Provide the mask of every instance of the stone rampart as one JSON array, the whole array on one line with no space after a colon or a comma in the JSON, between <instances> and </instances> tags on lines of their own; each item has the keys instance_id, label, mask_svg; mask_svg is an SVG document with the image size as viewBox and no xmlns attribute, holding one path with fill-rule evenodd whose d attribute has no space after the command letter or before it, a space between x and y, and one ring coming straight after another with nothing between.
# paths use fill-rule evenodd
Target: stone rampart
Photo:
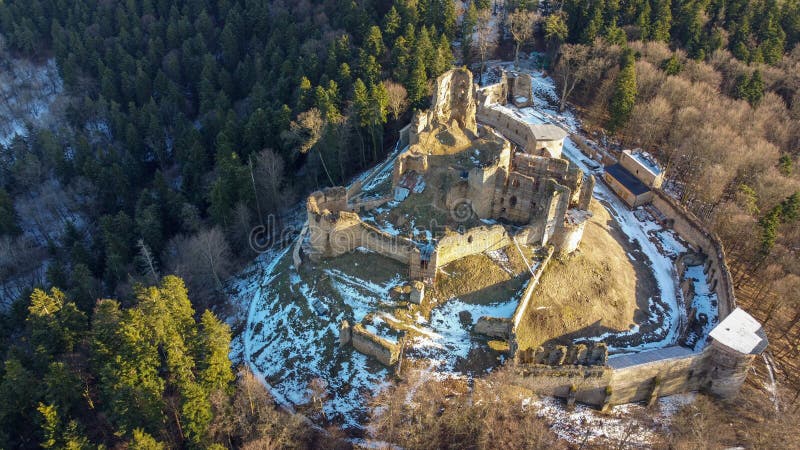
<instances>
[{"instance_id":1,"label":"stone rampart","mask_svg":"<svg viewBox=\"0 0 800 450\"><path fill-rule=\"evenodd\" d=\"M691 245L698 251L708 256L708 284L717 295L720 321L726 317L736 306L735 294L731 275L726 262L724 248L718 236L707 229L699 219L669 196L660 190L654 190L653 205L668 218L668 223L677 233L683 239Z\"/></svg>"},{"instance_id":2,"label":"stone rampart","mask_svg":"<svg viewBox=\"0 0 800 450\"><path fill-rule=\"evenodd\" d=\"M492 127L505 137L523 149L527 152L534 152L536 148L536 139L528 123L515 116L510 110L500 109L482 105L478 108L477 115L478 121Z\"/></svg>"},{"instance_id":3,"label":"stone rampart","mask_svg":"<svg viewBox=\"0 0 800 450\"><path fill-rule=\"evenodd\" d=\"M574 399L582 403L599 406L603 405L607 396L606 391L612 376L611 369L601 366L563 366L555 367L543 365L523 366L516 366L515 371L518 376L513 382L540 395L564 398L574 397Z\"/></svg>"}]
</instances>

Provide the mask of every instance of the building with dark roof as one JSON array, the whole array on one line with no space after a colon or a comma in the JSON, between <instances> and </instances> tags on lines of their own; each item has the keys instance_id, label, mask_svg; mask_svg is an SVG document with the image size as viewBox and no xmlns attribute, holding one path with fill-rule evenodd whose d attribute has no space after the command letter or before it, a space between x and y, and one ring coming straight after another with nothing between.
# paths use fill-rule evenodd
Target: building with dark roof
<instances>
[{"instance_id":1,"label":"building with dark roof","mask_svg":"<svg viewBox=\"0 0 800 450\"><path fill-rule=\"evenodd\" d=\"M610 166L606 167L604 177L605 181L611 188L629 207L634 208L650 202L652 200L653 194L649 187L618 163Z\"/></svg>"}]
</instances>

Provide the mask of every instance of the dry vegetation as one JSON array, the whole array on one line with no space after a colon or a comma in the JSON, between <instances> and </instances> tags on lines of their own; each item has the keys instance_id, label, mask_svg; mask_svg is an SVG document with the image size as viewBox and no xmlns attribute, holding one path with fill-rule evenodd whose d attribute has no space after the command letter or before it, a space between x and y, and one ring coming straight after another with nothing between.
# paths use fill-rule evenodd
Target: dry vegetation
<instances>
[{"instance_id":1,"label":"dry vegetation","mask_svg":"<svg viewBox=\"0 0 800 450\"><path fill-rule=\"evenodd\" d=\"M495 302L508 300L521 290L530 274L526 265L515 246L509 246L498 251L507 257L509 263L501 265L484 253L469 256L456 260L442 268L437 275L437 281L431 295L439 301L443 301L456 297L468 302ZM526 247L522 247L528 261L534 258L533 251Z\"/></svg>"},{"instance_id":2,"label":"dry vegetation","mask_svg":"<svg viewBox=\"0 0 800 450\"><path fill-rule=\"evenodd\" d=\"M630 244L617 228L607 210L594 200L590 206L593 216L587 225L579 251L563 260L553 260L543 275L527 313L527 318L521 322L517 335L520 348L537 347L552 339L581 336L596 335L609 330L623 331L642 319L641 309L646 309L649 298L655 289L652 277L639 272L627 255L634 252Z\"/></svg>"},{"instance_id":3,"label":"dry vegetation","mask_svg":"<svg viewBox=\"0 0 800 450\"><path fill-rule=\"evenodd\" d=\"M407 371L402 381L386 390L374 400L375 407L370 418L369 430L373 438L408 449L455 448L495 449L500 448L545 448L558 449L566 447L549 429L544 421L522 407L522 400L531 394L513 388L495 389L492 383L479 380L472 386L463 379L451 379L437 380L424 371Z\"/></svg>"}]
</instances>

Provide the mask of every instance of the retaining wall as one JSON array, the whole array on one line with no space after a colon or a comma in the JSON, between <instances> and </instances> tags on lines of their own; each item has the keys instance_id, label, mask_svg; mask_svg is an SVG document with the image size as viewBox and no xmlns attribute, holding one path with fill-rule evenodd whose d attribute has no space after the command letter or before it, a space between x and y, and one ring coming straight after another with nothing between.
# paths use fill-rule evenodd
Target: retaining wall
<instances>
[{"instance_id":1,"label":"retaining wall","mask_svg":"<svg viewBox=\"0 0 800 450\"><path fill-rule=\"evenodd\" d=\"M481 334L486 336L499 338L502 339L509 339L511 333L512 323L510 319L485 316L481 316L473 327L473 332Z\"/></svg>"},{"instance_id":2,"label":"retaining wall","mask_svg":"<svg viewBox=\"0 0 800 450\"><path fill-rule=\"evenodd\" d=\"M563 398L569 398L571 393L577 401L591 405L602 406L606 398L606 389L612 378L612 370L606 367L566 366L554 367L539 365L533 366L518 366L515 370L518 376L514 383L541 395Z\"/></svg>"}]
</instances>

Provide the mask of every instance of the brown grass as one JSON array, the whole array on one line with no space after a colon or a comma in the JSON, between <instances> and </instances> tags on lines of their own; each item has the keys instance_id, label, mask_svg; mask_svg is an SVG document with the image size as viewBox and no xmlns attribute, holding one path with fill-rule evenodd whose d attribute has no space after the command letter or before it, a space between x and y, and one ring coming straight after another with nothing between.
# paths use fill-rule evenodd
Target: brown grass
<instances>
[{"instance_id":1,"label":"brown grass","mask_svg":"<svg viewBox=\"0 0 800 450\"><path fill-rule=\"evenodd\" d=\"M537 288L526 318L521 322L518 333L520 348L536 347L552 339L576 337L594 335L611 330L620 331L629 329L643 314L637 312L641 306L646 307L648 298L655 287L650 277L641 276L627 254L633 250L626 238L620 231L605 208L594 200L590 208L594 215L588 224L579 250L563 260L553 260L543 275Z\"/></svg>"},{"instance_id":2,"label":"brown grass","mask_svg":"<svg viewBox=\"0 0 800 450\"><path fill-rule=\"evenodd\" d=\"M454 261L443 267L437 276L436 285L431 294L439 301L444 301L456 297L471 303L494 302L509 299L520 291L525 282L531 276L527 268L515 246L508 246L502 250L508 255L510 273L483 253L469 256ZM523 247L529 262L534 256L533 251Z\"/></svg>"}]
</instances>

